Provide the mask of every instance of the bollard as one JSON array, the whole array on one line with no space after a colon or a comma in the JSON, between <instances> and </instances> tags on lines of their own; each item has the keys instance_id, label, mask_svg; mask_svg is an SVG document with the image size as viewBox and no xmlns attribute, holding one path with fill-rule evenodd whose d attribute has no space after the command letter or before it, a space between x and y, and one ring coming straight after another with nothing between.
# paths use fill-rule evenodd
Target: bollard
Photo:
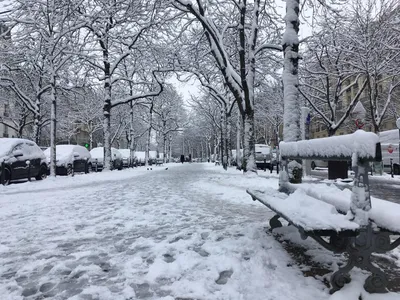
<instances>
[{"instance_id":1,"label":"bollard","mask_svg":"<svg viewBox=\"0 0 400 300\"><path fill-rule=\"evenodd\" d=\"M28 181L31 181L31 165L29 160L27 160L26 163L28 167Z\"/></svg>"},{"instance_id":2,"label":"bollard","mask_svg":"<svg viewBox=\"0 0 400 300\"><path fill-rule=\"evenodd\" d=\"M391 159L390 157L390 164L391 174L391 178L394 178L393 161L392 157Z\"/></svg>"},{"instance_id":3,"label":"bollard","mask_svg":"<svg viewBox=\"0 0 400 300\"><path fill-rule=\"evenodd\" d=\"M75 161L73 161L71 167L72 167L72 171L71 176L74 177L74 170L75 168L74 167Z\"/></svg>"},{"instance_id":4,"label":"bollard","mask_svg":"<svg viewBox=\"0 0 400 300\"><path fill-rule=\"evenodd\" d=\"M96 158L95 163L95 172L98 172L98 162Z\"/></svg>"},{"instance_id":5,"label":"bollard","mask_svg":"<svg viewBox=\"0 0 400 300\"><path fill-rule=\"evenodd\" d=\"M1 175L0 182L3 186L5 182L5 162L3 158L3 161L1 163Z\"/></svg>"},{"instance_id":6,"label":"bollard","mask_svg":"<svg viewBox=\"0 0 400 300\"><path fill-rule=\"evenodd\" d=\"M88 165L88 159L86 159L85 162L85 174L88 174L89 172L88 168L90 167L88 167L89 163Z\"/></svg>"}]
</instances>

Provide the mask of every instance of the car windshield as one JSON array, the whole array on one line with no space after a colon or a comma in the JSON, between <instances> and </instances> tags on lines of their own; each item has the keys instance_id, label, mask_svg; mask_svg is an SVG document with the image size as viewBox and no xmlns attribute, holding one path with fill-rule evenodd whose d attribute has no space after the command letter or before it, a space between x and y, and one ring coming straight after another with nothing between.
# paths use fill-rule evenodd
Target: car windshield
<instances>
[{"instance_id":1,"label":"car windshield","mask_svg":"<svg viewBox=\"0 0 400 300\"><path fill-rule=\"evenodd\" d=\"M12 149L15 145L23 140L18 139L6 138L0 138L0 157L2 157L10 154L10 153Z\"/></svg>"}]
</instances>

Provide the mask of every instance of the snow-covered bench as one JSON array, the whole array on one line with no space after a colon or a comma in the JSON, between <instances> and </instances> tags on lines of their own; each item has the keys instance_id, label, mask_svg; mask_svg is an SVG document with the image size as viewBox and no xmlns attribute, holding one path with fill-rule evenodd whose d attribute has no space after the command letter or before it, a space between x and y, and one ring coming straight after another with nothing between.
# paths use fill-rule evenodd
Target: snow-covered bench
<instances>
[{"instance_id":1,"label":"snow-covered bench","mask_svg":"<svg viewBox=\"0 0 400 300\"><path fill-rule=\"evenodd\" d=\"M156 166L160 166L163 165L163 159L161 158L157 158L155 164L156 162Z\"/></svg>"},{"instance_id":2,"label":"snow-covered bench","mask_svg":"<svg viewBox=\"0 0 400 300\"><path fill-rule=\"evenodd\" d=\"M400 225L388 224L384 220L377 218L372 218L368 176L368 162L381 160L381 153L378 135L358 130L355 134L314 140L285 143L280 143L280 148L283 164L285 168L280 177L280 189L291 194L288 196L284 193L269 190L264 192L249 190L247 191L253 199L259 201L277 214L269 221L272 229L283 226L279 219L281 217L300 230L302 238L311 237L324 247L334 252L346 252L348 256L348 263L331 276L332 293L338 290L350 281L349 271L355 266L373 273L366 280L364 287L368 292L375 293L386 292L387 280L385 274L371 263L371 253L383 253L391 250L400 245L400 238L391 243L391 235L400 235ZM343 203L335 203L335 201L322 201L303 191L288 182L288 167L287 160L306 159L312 159L323 160L352 160L352 164L355 175L351 199L348 203L347 210L343 212ZM396 204L398 208L400 213L400 205ZM396 219L391 219L393 224ZM338 211L346 214L339 214Z\"/></svg>"}]
</instances>

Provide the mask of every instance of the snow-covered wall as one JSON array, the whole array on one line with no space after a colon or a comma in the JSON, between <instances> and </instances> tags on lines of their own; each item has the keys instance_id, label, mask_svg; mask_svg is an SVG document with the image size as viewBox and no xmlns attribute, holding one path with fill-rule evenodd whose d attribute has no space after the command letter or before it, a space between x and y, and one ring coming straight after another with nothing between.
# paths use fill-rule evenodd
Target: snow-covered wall
<instances>
[{"instance_id":1,"label":"snow-covered wall","mask_svg":"<svg viewBox=\"0 0 400 300\"><path fill-rule=\"evenodd\" d=\"M280 142L280 152L283 157L305 157L303 158L312 157L320 158L329 157L351 157L355 152L359 158L375 157L376 145L379 141L379 137L375 134L370 132L366 132L362 130L359 130L352 134L340 136L336 136L318 139L300 141L296 142Z\"/></svg>"}]
</instances>

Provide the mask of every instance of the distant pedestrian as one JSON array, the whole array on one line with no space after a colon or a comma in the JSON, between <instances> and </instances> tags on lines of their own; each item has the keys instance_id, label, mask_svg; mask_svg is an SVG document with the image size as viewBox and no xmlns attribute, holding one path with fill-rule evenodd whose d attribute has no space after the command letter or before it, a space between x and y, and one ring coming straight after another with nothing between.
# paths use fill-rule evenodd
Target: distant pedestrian
<instances>
[{"instance_id":1,"label":"distant pedestrian","mask_svg":"<svg viewBox=\"0 0 400 300\"><path fill-rule=\"evenodd\" d=\"M182 154L180 158L181 163L183 164L185 160L185 156Z\"/></svg>"}]
</instances>

